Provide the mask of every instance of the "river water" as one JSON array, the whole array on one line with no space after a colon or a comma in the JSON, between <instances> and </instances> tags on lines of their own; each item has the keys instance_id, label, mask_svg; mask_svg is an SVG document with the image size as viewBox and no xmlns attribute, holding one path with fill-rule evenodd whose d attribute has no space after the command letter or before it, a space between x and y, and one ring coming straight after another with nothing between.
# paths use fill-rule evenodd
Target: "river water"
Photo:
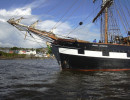
<instances>
[{"instance_id":1,"label":"river water","mask_svg":"<svg viewBox=\"0 0 130 100\"><path fill-rule=\"evenodd\" d=\"M58 65L55 59L46 59L44 60L0 60L0 100L130 100L130 71L109 72L82 72L66 71L62 71Z\"/></svg>"}]
</instances>

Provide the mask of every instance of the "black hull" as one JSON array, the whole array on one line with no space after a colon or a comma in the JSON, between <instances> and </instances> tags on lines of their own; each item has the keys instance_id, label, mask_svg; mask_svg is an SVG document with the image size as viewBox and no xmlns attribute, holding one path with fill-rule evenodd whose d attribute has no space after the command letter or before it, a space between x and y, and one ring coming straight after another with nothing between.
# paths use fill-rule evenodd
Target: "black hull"
<instances>
[{"instance_id":1,"label":"black hull","mask_svg":"<svg viewBox=\"0 0 130 100\"><path fill-rule=\"evenodd\" d=\"M87 43L81 44L80 42L80 45L76 46L75 44L68 45L70 46L64 44L64 45L59 44L61 45L52 44L52 50L59 64L62 68L63 69L79 70L86 71L108 71L125 70L130 70L130 64L129 53L130 47L128 46L112 45L105 45L99 44L98 43L98 47L94 45L97 45L97 44L93 44ZM96 52L95 49L100 52L102 52L102 55L104 56L98 57L91 57L91 55L89 56L84 56L85 52L85 50L90 50ZM126 58L110 58L109 55L111 51L112 53L112 51L111 49L113 48L113 52L121 53L125 54L126 52L127 56ZM60 52L59 48L64 48L69 50L70 49L78 50L78 54L74 55L75 54L67 54L63 52ZM100 46L102 45L102 47Z\"/></svg>"},{"instance_id":2,"label":"black hull","mask_svg":"<svg viewBox=\"0 0 130 100\"><path fill-rule=\"evenodd\" d=\"M76 69L84 69L82 70L87 69L85 70L89 69L88 70L94 69L101 70L110 69L108 70L113 69L130 69L130 67L127 66L130 65L130 64L129 60L115 59L109 59L105 58L107 59L102 58L88 57L77 56L71 55L60 54L61 60L62 65L63 63L62 67L63 69L67 68ZM67 63L64 62L66 59L67 57L68 59L69 60L65 62Z\"/></svg>"}]
</instances>

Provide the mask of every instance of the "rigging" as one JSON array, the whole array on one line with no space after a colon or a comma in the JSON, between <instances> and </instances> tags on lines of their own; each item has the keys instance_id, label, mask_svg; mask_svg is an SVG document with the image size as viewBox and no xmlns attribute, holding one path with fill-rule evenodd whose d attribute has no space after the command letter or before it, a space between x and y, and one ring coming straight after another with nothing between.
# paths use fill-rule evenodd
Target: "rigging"
<instances>
[{"instance_id":1,"label":"rigging","mask_svg":"<svg viewBox=\"0 0 130 100\"><path fill-rule=\"evenodd\" d=\"M58 24L60 25L55 26L55 28L61 25L71 17L76 11L76 10L80 8L82 4L83 4L85 3L81 1L79 5L76 9L73 10L73 12L71 12L71 14L60 23ZM82 0L84 1L86 0Z\"/></svg>"},{"instance_id":2,"label":"rigging","mask_svg":"<svg viewBox=\"0 0 130 100\"><path fill-rule=\"evenodd\" d=\"M72 10L72 7L79 1L77 0L76 1L72 3L72 4L63 15L53 27L51 30L55 29L57 25L65 16L70 10L71 8Z\"/></svg>"}]
</instances>

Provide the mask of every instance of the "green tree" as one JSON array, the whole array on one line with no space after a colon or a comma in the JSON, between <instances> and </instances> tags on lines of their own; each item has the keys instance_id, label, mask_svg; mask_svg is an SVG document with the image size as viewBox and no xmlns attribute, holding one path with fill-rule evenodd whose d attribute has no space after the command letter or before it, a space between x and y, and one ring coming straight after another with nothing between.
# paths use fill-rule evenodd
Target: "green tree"
<instances>
[{"instance_id":1,"label":"green tree","mask_svg":"<svg viewBox=\"0 0 130 100\"><path fill-rule=\"evenodd\" d=\"M47 44L48 52L46 53L51 54L52 54L52 48L48 45Z\"/></svg>"},{"instance_id":2,"label":"green tree","mask_svg":"<svg viewBox=\"0 0 130 100\"><path fill-rule=\"evenodd\" d=\"M18 47L15 47L11 48L11 50L19 50L19 48Z\"/></svg>"},{"instance_id":3,"label":"green tree","mask_svg":"<svg viewBox=\"0 0 130 100\"><path fill-rule=\"evenodd\" d=\"M40 49L36 49L36 52L40 52Z\"/></svg>"}]
</instances>

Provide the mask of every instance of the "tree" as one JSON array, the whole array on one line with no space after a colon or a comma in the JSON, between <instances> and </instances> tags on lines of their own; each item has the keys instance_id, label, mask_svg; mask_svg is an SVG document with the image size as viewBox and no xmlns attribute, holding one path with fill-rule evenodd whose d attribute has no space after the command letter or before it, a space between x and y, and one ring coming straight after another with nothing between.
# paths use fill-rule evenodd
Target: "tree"
<instances>
[{"instance_id":1,"label":"tree","mask_svg":"<svg viewBox=\"0 0 130 100\"><path fill-rule=\"evenodd\" d=\"M52 50L50 46L48 45L47 44L48 52L46 53L51 54L52 54Z\"/></svg>"},{"instance_id":2,"label":"tree","mask_svg":"<svg viewBox=\"0 0 130 100\"><path fill-rule=\"evenodd\" d=\"M39 51L40 53L40 49L36 49L37 54Z\"/></svg>"},{"instance_id":3,"label":"tree","mask_svg":"<svg viewBox=\"0 0 130 100\"><path fill-rule=\"evenodd\" d=\"M15 47L11 48L11 50L19 50L19 48L18 47Z\"/></svg>"}]
</instances>

